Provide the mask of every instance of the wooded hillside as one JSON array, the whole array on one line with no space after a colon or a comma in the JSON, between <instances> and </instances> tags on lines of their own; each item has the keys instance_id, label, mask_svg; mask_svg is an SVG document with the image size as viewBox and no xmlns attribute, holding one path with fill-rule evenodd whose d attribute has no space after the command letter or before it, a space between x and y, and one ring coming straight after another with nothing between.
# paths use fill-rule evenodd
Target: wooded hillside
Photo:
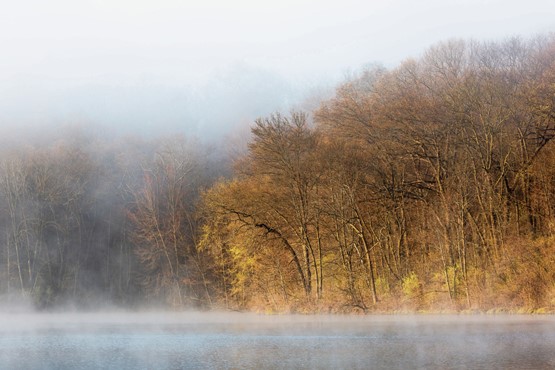
<instances>
[{"instance_id":1,"label":"wooded hillside","mask_svg":"<svg viewBox=\"0 0 555 370\"><path fill-rule=\"evenodd\" d=\"M370 69L337 88L336 96L315 112L313 125L306 114L297 112L287 116L278 114L256 121L248 154L236 164L236 177L217 184L203 196L206 218L202 247L214 257L221 296L239 306L291 310L349 310L356 306L364 310L534 308L555 307L555 141L555 44L552 38L524 42L515 38L501 43L450 41L433 46L420 59L408 60L394 70Z\"/></svg>"},{"instance_id":2,"label":"wooded hillside","mask_svg":"<svg viewBox=\"0 0 555 370\"><path fill-rule=\"evenodd\" d=\"M113 139L74 134L45 142L27 142L3 148L0 164L0 290L6 301L19 294L31 298L38 307L54 307L64 304L91 307L101 302L126 306L151 305L298 312L334 312L419 310L555 310L555 140L555 40L552 35L531 40L511 39L503 42L449 41L433 46L419 58L407 60L395 69L369 68L338 87L335 95L313 112L276 113L255 121L247 152L235 161L231 175L206 146L180 137L165 140Z\"/></svg>"}]
</instances>

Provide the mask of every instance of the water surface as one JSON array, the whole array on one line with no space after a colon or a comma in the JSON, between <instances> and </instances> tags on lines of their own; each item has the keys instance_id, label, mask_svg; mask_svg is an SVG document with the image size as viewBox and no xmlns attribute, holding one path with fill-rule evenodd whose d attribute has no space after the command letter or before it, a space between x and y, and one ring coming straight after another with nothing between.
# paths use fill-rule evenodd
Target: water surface
<instances>
[{"instance_id":1,"label":"water surface","mask_svg":"<svg viewBox=\"0 0 555 370\"><path fill-rule=\"evenodd\" d=\"M234 313L125 313L79 314L0 314L0 366L6 369L249 369L283 369L302 368L347 369L555 369L555 318L551 316L272 316Z\"/></svg>"}]
</instances>

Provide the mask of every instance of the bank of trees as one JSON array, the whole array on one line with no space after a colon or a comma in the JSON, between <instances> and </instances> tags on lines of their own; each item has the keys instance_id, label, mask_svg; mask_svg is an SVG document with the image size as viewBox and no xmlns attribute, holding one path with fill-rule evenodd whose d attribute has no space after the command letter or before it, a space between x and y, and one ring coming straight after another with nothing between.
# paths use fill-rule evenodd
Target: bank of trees
<instances>
[{"instance_id":1,"label":"bank of trees","mask_svg":"<svg viewBox=\"0 0 555 370\"><path fill-rule=\"evenodd\" d=\"M418 59L407 60L394 70L372 67L338 87L335 95L314 112L277 113L256 120L246 153L234 161L232 174L212 160L207 146L182 138L155 140L91 138L84 135L66 135L55 141L3 147L0 168L0 290L4 297L29 296L40 308L75 302L81 305L96 305L100 300L125 305L151 304L174 307L207 307L295 311L329 311L427 309L555 308L555 41L552 36L525 41L517 39L493 43L450 41L433 46Z\"/></svg>"},{"instance_id":2,"label":"bank of trees","mask_svg":"<svg viewBox=\"0 0 555 370\"><path fill-rule=\"evenodd\" d=\"M200 144L180 138L144 140L124 138L112 139L85 135L85 131L68 130L69 134L59 136L52 142L28 142L3 149L0 170L0 231L2 240L0 254L0 290L3 302L28 297L37 307L46 308L70 305L92 308L102 305L202 306L210 302L195 239L199 227L194 205L200 188L209 181L211 169L205 170L209 161Z\"/></svg>"},{"instance_id":3,"label":"bank of trees","mask_svg":"<svg viewBox=\"0 0 555 370\"><path fill-rule=\"evenodd\" d=\"M335 96L314 113L314 124L303 113L278 114L256 121L248 154L238 164L235 178L220 183L206 193L203 201L207 209L204 245L214 257L222 295L240 305L293 309L368 309L421 308L450 309L506 307L552 307L555 302L554 230L555 192L554 144L555 128L555 44L553 38L540 38L529 41L513 39L500 43L450 41L433 46L418 60L408 60L392 71L374 67L340 86Z\"/></svg>"},{"instance_id":4,"label":"bank of trees","mask_svg":"<svg viewBox=\"0 0 555 370\"><path fill-rule=\"evenodd\" d=\"M3 152L0 173L0 192L3 212L1 226L3 243L1 273L2 290L8 298L16 294L31 296L39 306L51 306L69 297L79 296L83 300L102 291L125 290L130 279L125 276L129 266L123 263L126 253L131 253L126 246L122 251L119 261L111 260L113 250L123 237L117 233L124 229L111 226L122 222L115 214L105 213L103 196L118 200L116 189L107 185L111 179L104 168L75 142L69 143L56 142L48 146L26 147L20 150L7 150ZM101 275L102 269L110 269L111 277ZM97 192L100 186L111 193Z\"/></svg>"}]
</instances>

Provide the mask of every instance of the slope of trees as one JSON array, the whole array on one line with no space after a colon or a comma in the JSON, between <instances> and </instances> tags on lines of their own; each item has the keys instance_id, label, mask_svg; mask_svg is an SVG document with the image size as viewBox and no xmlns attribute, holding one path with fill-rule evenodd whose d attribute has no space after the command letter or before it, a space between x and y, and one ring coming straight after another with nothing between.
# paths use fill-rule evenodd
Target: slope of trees
<instances>
[{"instance_id":1,"label":"slope of trees","mask_svg":"<svg viewBox=\"0 0 555 370\"><path fill-rule=\"evenodd\" d=\"M552 307L555 302L554 229L555 181L553 164L555 127L555 44L552 38L527 41L512 39L502 43L450 41L432 47L419 60L409 60L390 72L375 67L339 87L335 96L314 113L314 125L308 124L307 116L297 112L286 118L278 114L256 121L248 154L237 166L236 177L211 189L203 196L208 218L205 228L205 247L215 256L223 296L244 307L271 307L278 310L351 309L487 309L497 307Z\"/></svg>"},{"instance_id":2,"label":"slope of trees","mask_svg":"<svg viewBox=\"0 0 555 370\"><path fill-rule=\"evenodd\" d=\"M105 304L125 305L150 304L165 306L203 305L210 302L201 261L196 246L198 222L194 206L200 187L205 185L214 170L205 170L209 162L200 145L179 138L147 141L134 139L110 140L92 137L84 138L79 134L59 138L51 143L29 143L22 149L5 149L0 166L0 202L3 211L0 216L1 249L0 254L0 290L4 301L24 296L30 298L37 306L46 308L69 305L92 307Z\"/></svg>"},{"instance_id":3,"label":"slope of trees","mask_svg":"<svg viewBox=\"0 0 555 370\"><path fill-rule=\"evenodd\" d=\"M210 300L203 264L197 244L197 230L199 226L195 213L194 202L198 197L196 193L206 180L200 172L201 162L193 148L187 148L182 141L174 141L163 146L161 151L157 152L153 161L143 170L144 178L139 188L132 192L132 204L129 208L128 215L132 228L130 233L136 255L144 270L139 282L146 288L145 294L159 301L166 301L172 306L183 307L186 303L198 305L205 299Z\"/></svg>"},{"instance_id":4,"label":"slope of trees","mask_svg":"<svg viewBox=\"0 0 555 370\"><path fill-rule=\"evenodd\" d=\"M3 148L0 163L0 290L5 300L21 295L31 298L39 308L68 304L91 307L103 302L128 306L147 304L169 307L208 307L298 312L331 312L413 310L555 310L555 48L555 39L551 36L525 41L516 38L501 42L448 41L430 48L420 58L408 60L393 70L375 67L338 86L335 96L312 112L277 113L255 121L247 151L235 161L232 171L216 162L207 146L179 137L165 140L109 139L74 133L47 143L30 143Z\"/></svg>"}]
</instances>

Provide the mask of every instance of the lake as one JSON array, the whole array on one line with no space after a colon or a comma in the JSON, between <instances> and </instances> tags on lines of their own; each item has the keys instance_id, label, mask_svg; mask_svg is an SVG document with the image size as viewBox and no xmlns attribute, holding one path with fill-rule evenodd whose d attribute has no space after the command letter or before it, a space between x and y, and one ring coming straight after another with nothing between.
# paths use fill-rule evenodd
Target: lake
<instances>
[{"instance_id":1,"label":"lake","mask_svg":"<svg viewBox=\"0 0 555 370\"><path fill-rule=\"evenodd\" d=\"M77 313L31 314L0 313L0 368L5 369L212 369L416 369L555 369L555 316L459 316L455 315L439 316L309 316L298 315L270 316L239 313L121 313Z\"/></svg>"}]
</instances>

